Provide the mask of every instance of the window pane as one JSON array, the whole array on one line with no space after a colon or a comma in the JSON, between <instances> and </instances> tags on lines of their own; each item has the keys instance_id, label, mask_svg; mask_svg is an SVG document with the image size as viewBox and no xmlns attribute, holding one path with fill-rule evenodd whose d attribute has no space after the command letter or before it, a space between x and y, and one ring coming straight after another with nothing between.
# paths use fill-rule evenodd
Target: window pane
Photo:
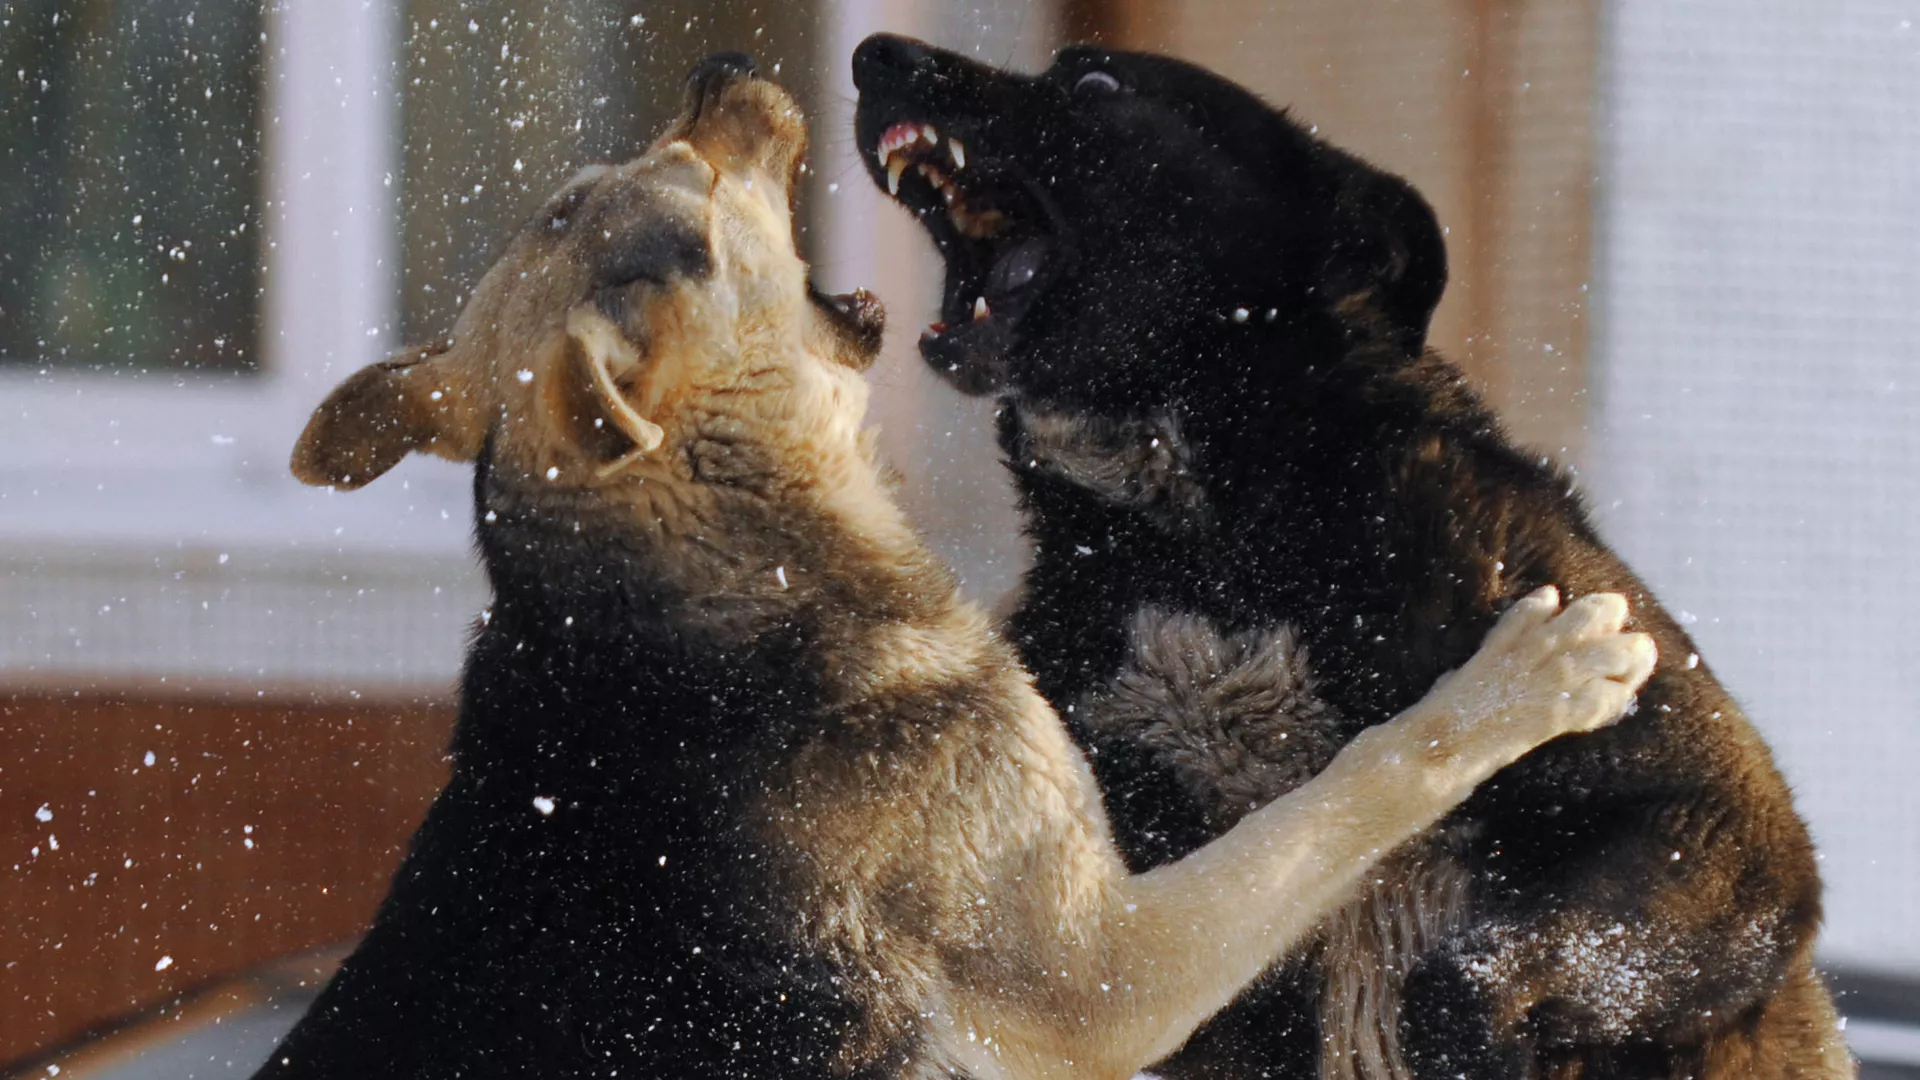
<instances>
[{"instance_id":1,"label":"window pane","mask_svg":"<svg viewBox=\"0 0 1920 1080\"><path fill-rule=\"evenodd\" d=\"M261 14L256 4L243 0L19 0L0 11L0 237L0 366L234 371L254 368L259 267L259 123Z\"/></svg>"},{"instance_id":2,"label":"window pane","mask_svg":"<svg viewBox=\"0 0 1920 1080\"><path fill-rule=\"evenodd\" d=\"M403 333L407 341L425 341L446 333L466 296L508 235L546 196L583 164L631 159L679 108L681 79L699 58L722 49L745 51L804 101L813 99L817 21L813 3L715 4L708 0L551 0L532 10L523 0L411 0L407 5L403 170L404 253Z\"/></svg>"}]
</instances>

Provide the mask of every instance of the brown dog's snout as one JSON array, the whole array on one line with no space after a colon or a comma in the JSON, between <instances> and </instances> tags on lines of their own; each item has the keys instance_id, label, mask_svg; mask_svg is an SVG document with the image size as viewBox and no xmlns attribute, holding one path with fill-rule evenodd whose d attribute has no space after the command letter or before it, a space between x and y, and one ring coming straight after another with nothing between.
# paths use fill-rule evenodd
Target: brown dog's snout
<instances>
[{"instance_id":1,"label":"brown dog's snout","mask_svg":"<svg viewBox=\"0 0 1920 1080\"><path fill-rule=\"evenodd\" d=\"M736 83L754 78L757 68L751 57L742 52L728 51L710 55L695 64L686 77L686 105L683 120L678 126L684 128L687 135L699 130L702 121L717 122L729 90Z\"/></svg>"},{"instance_id":2,"label":"brown dog's snout","mask_svg":"<svg viewBox=\"0 0 1920 1080\"><path fill-rule=\"evenodd\" d=\"M840 360L856 370L865 371L876 361L883 338L886 319L885 309L878 298L864 288L853 292L822 298L831 312L846 348L837 355Z\"/></svg>"},{"instance_id":3,"label":"brown dog's snout","mask_svg":"<svg viewBox=\"0 0 1920 1080\"><path fill-rule=\"evenodd\" d=\"M789 180L806 146L804 117L791 98L777 85L757 77L754 61L744 53L725 52L712 55L695 65L686 79L688 102L684 115L655 145L678 139L689 141L705 160L723 171L761 169Z\"/></svg>"},{"instance_id":4,"label":"brown dog's snout","mask_svg":"<svg viewBox=\"0 0 1920 1080\"><path fill-rule=\"evenodd\" d=\"M754 77L757 73L755 62L747 54L734 51L713 54L696 63L689 73L686 84L691 106L697 112L702 102L708 100L728 83L737 79Z\"/></svg>"}]
</instances>

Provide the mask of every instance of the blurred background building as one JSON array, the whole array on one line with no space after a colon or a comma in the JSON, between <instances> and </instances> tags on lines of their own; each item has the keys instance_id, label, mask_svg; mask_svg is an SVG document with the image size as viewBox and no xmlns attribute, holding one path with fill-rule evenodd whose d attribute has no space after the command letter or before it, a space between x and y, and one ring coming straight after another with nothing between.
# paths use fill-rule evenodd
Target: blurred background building
<instances>
[{"instance_id":1,"label":"blurred background building","mask_svg":"<svg viewBox=\"0 0 1920 1080\"><path fill-rule=\"evenodd\" d=\"M1829 894L1824 961L1843 978L1856 1046L1887 1069L1920 1067L1905 979L1920 979L1920 644L1904 608L1920 602L1920 378L1907 373L1920 349L1920 30L1907 0L1759 6L1732 0L525 0L8 0L0 3L0 1060L88 1075L244 1076L367 918L443 773L450 697L467 626L486 599L469 550L466 471L419 460L351 496L300 488L286 473L286 452L310 409L337 380L402 343L438 336L508 231L580 163L629 157L678 106L680 75L705 52L741 47L813 106L816 136L802 229L824 285L880 291L896 328L875 380L875 411L915 515L983 600L1011 585L1022 559L982 404L960 400L921 372L912 329L932 316L938 271L919 231L874 192L850 151L848 55L870 30L907 31L995 62L1035 68L1070 38L1169 51L1217 68L1422 188L1447 226L1454 273L1434 342L1465 365L1525 443L1577 469L1608 536L1651 581L1774 744L1822 847ZM147 1009L132 1037L74 1048Z\"/></svg>"}]
</instances>

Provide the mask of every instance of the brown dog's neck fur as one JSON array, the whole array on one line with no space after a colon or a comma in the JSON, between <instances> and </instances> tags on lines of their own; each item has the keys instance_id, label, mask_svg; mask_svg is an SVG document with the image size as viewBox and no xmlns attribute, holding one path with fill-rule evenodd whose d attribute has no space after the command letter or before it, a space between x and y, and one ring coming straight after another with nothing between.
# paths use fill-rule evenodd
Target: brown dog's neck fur
<instances>
[{"instance_id":1,"label":"brown dog's neck fur","mask_svg":"<svg viewBox=\"0 0 1920 1080\"><path fill-rule=\"evenodd\" d=\"M815 425L795 425L767 438L764 427L736 425L716 410L694 427L753 432L720 447L691 436L675 440L676 450L643 460L624 473L581 488L559 485L490 457L477 484L477 524L496 595L531 618L564 618L574 601L549 578L519 581L528 549L552 551L553 561L584 572L599 589L618 581L625 592L657 602L657 610L632 610L628 616L705 628L720 642L746 646L769 634L796 635L835 656L865 658L836 675L848 694L901 665L900 648L919 656L980 658L993 640L979 611L961 598L950 570L925 546L888 494L888 477L873 455L870 434L845 425L838 439Z\"/></svg>"}]
</instances>

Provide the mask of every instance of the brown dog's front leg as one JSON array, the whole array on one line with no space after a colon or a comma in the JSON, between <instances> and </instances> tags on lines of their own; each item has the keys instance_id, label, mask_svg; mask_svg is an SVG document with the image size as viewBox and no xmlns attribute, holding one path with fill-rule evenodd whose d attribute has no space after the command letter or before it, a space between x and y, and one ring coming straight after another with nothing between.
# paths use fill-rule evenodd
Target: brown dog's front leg
<instances>
[{"instance_id":1,"label":"brown dog's front leg","mask_svg":"<svg viewBox=\"0 0 1920 1080\"><path fill-rule=\"evenodd\" d=\"M1231 831L1183 860L1118 882L1100 918L1101 993L1067 1005L1087 1021L1071 1030L1085 1033L1061 1053L1098 1076L1125 1076L1171 1053L1201 1024L1311 930L1379 858L1449 812L1487 778L1548 739L1609 724L1621 714L1654 666L1654 647L1647 635L1621 632L1627 605L1617 594L1586 596L1560 611L1557 593L1546 588L1520 602L1497 624L1478 653L1409 711L1356 737L1319 776L1239 822ZM1065 979L1067 987L1094 983Z\"/></svg>"}]
</instances>

